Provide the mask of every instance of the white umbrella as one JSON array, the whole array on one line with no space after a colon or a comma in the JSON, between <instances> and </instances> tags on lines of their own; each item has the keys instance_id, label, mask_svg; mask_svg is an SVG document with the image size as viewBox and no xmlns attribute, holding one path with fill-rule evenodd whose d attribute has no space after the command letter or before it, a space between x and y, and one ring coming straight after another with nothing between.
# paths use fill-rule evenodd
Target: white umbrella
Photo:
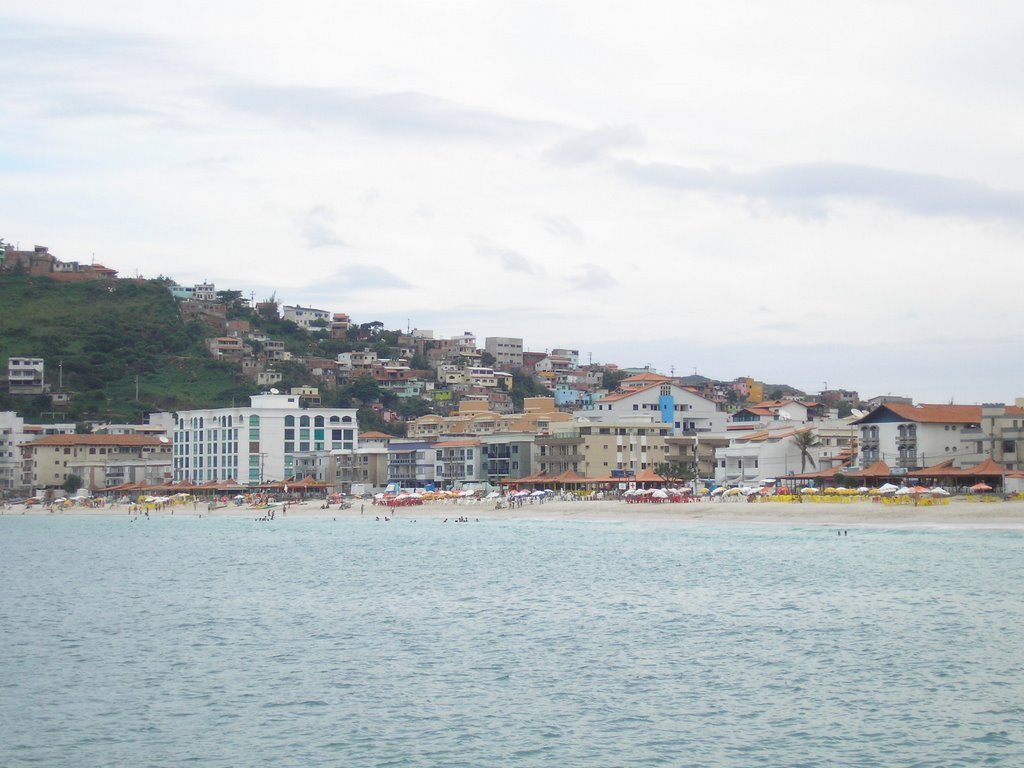
<instances>
[{"instance_id":1,"label":"white umbrella","mask_svg":"<svg viewBox=\"0 0 1024 768\"><path fill-rule=\"evenodd\" d=\"M912 492L910 488L906 487L902 487L895 491L895 496L901 496L910 495Z\"/></svg>"},{"instance_id":2,"label":"white umbrella","mask_svg":"<svg viewBox=\"0 0 1024 768\"><path fill-rule=\"evenodd\" d=\"M878 488L880 493L892 493L898 490L899 486L890 483L886 483Z\"/></svg>"},{"instance_id":3,"label":"white umbrella","mask_svg":"<svg viewBox=\"0 0 1024 768\"><path fill-rule=\"evenodd\" d=\"M936 487L931 488L929 492L935 495L942 496L948 496L950 495L948 491L941 487L936 486Z\"/></svg>"},{"instance_id":4,"label":"white umbrella","mask_svg":"<svg viewBox=\"0 0 1024 768\"><path fill-rule=\"evenodd\" d=\"M666 491L662 489L655 489L651 494L652 497L657 498L668 498L668 495Z\"/></svg>"},{"instance_id":5,"label":"white umbrella","mask_svg":"<svg viewBox=\"0 0 1024 768\"><path fill-rule=\"evenodd\" d=\"M540 496L544 496L545 492L542 490L537 490L533 492L528 495L536 497Z\"/></svg>"},{"instance_id":6,"label":"white umbrella","mask_svg":"<svg viewBox=\"0 0 1024 768\"><path fill-rule=\"evenodd\" d=\"M819 492L818 488L810 487L802 488L800 492L803 494L815 494Z\"/></svg>"},{"instance_id":7,"label":"white umbrella","mask_svg":"<svg viewBox=\"0 0 1024 768\"><path fill-rule=\"evenodd\" d=\"M486 499L494 499L499 498L500 494L497 492L492 491L485 496Z\"/></svg>"}]
</instances>

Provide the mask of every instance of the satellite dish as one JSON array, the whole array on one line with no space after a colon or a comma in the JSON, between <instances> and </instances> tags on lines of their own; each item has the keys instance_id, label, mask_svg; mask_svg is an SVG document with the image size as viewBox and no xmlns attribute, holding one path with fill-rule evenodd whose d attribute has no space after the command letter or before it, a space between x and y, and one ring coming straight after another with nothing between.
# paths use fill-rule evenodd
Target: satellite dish
<instances>
[{"instance_id":1,"label":"satellite dish","mask_svg":"<svg viewBox=\"0 0 1024 768\"><path fill-rule=\"evenodd\" d=\"M779 410L778 413L779 418L783 420L791 420L792 418L791 414L785 410Z\"/></svg>"},{"instance_id":2,"label":"satellite dish","mask_svg":"<svg viewBox=\"0 0 1024 768\"><path fill-rule=\"evenodd\" d=\"M169 438L165 436L160 436L159 439L160 442L166 444L170 442Z\"/></svg>"},{"instance_id":3,"label":"satellite dish","mask_svg":"<svg viewBox=\"0 0 1024 768\"><path fill-rule=\"evenodd\" d=\"M851 415L858 419L863 417L866 415L864 411L855 408L851 410Z\"/></svg>"},{"instance_id":4,"label":"satellite dish","mask_svg":"<svg viewBox=\"0 0 1024 768\"><path fill-rule=\"evenodd\" d=\"M269 390L272 395L276 395L280 394L279 390L275 388L272 388Z\"/></svg>"}]
</instances>

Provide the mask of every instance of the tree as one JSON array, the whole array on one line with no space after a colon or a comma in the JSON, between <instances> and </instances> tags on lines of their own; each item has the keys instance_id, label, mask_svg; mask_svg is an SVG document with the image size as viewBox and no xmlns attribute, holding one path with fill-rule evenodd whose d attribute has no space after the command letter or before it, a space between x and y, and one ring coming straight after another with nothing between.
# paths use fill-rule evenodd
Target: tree
<instances>
[{"instance_id":1,"label":"tree","mask_svg":"<svg viewBox=\"0 0 1024 768\"><path fill-rule=\"evenodd\" d=\"M374 402L378 400L381 394L379 385L373 377L368 375L363 375L349 384L346 388L349 395L357 399L364 404Z\"/></svg>"},{"instance_id":2,"label":"tree","mask_svg":"<svg viewBox=\"0 0 1024 768\"><path fill-rule=\"evenodd\" d=\"M793 439L797 446L800 452L801 466L801 474L805 472L806 465L809 461L812 467L816 467L815 461L810 452L812 449L821 446L817 436L812 430L808 429L803 431L795 433Z\"/></svg>"},{"instance_id":3,"label":"tree","mask_svg":"<svg viewBox=\"0 0 1024 768\"><path fill-rule=\"evenodd\" d=\"M75 474L69 474L62 485L62 489L69 495L74 493L83 486L83 481L81 477Z\"/></svg>"},{"instance_id":4,"label":"tree","mask_svg":"<svg viewBox=\"0 0 1024 768\"><path fill-rule=\"evenodd\" d=\"M604 369L602 376L602 388L610 392L615 391L623 379L627 378L629 374L624 371L619 371L608 369Z\"/></svg>"},{"instance_id":5,"label":"tree","mask_svg":"<svg viewBox=\"0 0 1024 768\"><path fill-rule=\"evenodd\" d=\"M684 464L673 462L657 463L653 468L654 473L665 482L670 483L690 482L695 479L696 475L695 468L691 465Z\"/></svg>"},{"instance_id":6,"label":"tree","mask_svg":"<svg viewBox=\"0 0 1024 768\"><path fill-rule=\"evenodd\" d=\"M841 400L837 406L837 413L839 418L846 418L852 414L853 406L849 401Z\"/></svg>"},{"instance_id":7,"label":"tree","mask_svg":"<svg viewBox=\"0 0 1024 768\"><path fill-rule=\"evenodd\" d=\"M480 361L483 366L491 368L494 368L497 362L495 356L486 350L481 353Z\"/></svg>"}]
</instances>

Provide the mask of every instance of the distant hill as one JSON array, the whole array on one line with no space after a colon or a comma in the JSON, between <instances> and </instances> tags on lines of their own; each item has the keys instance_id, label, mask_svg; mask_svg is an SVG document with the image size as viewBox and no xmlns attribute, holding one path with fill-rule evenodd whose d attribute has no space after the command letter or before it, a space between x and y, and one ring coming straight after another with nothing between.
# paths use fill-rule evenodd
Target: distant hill
<instances>
[{"instance_id":1,"label":"distant hill","mask_svg":"<svg viewBox=\"0 0 1024 768\"><path fill-rule=\"evenodd\" d=\"M0 362L5 369L8 356L42 357L46 362L46 382L57 391L61 364L64 389L74 395L67 420L98 418L136 421L147 411L226 404L249 395L249 388L242 385L237 366L214 360L204 347L204 329L196 323L183 323L176 304L164 283L144 280L112 280L63 283L40 277L7 274L0 276ZM15 398L3 393L0 410L17 410L29 417L51 410L46 397ZM139 397L135 400L137 376Z\"/></svg>"}]
</instances>

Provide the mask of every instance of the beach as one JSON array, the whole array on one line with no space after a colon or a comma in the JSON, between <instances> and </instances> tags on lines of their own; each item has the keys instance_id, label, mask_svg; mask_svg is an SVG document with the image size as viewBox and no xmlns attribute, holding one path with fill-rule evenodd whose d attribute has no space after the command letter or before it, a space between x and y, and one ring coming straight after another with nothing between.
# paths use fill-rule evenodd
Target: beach
<instances>
[{"instance_id":1,"label":"beach","mask_svg":"<svg viewBox=\"0 0 1024 768\"><path fill-rule=\"evenodd\" d=\"M524 503L521 507L495 509L493 501L436 501L394 508L354 499L349 508L341 509L336 504L324 509L322 500L309 500L272 507L276 519L297 518L357 518L429 521L452 521L463 516L473 521L504 520L647 522L691 524L704 523L740 523L838 526L902 526L995 528L1024 530L1024 501L970 501L957 497L938 504L915 506L911 504L884 504L861 500L846 503L796 502L748 502L727 500L686 503L634 504L619 500L568 501L557 499ZM228 504L211 510L205 501L172 505L147 511L153 517L206 517L255 519L267 515L267 508ZM112 504L94 508L75 506L50 511L48 507L15 505L0 510L3 515L61 516L136 516L127 504Z\"/></svg>"}]
</instances>

